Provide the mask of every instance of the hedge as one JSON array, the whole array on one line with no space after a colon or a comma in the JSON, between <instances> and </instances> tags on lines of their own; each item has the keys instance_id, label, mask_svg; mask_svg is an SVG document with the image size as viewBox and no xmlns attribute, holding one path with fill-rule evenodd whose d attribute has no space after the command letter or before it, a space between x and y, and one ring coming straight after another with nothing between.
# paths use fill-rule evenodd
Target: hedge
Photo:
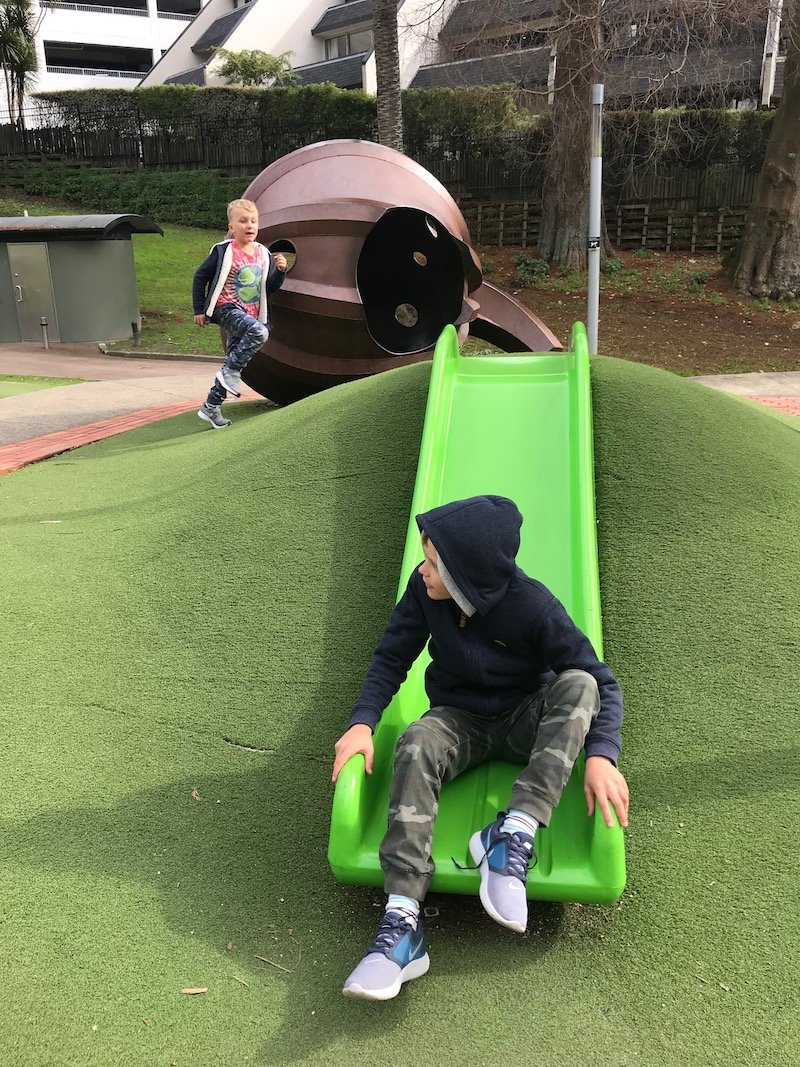
<instances>
[{"instance_id":1,"label":"hedge","mask_svg":"<svg viewBox=\"0 0 800 1067\"><path fill-rule=\"evenodd\" d=\"M375 100L361 91L339 89L329 84L284 88L249 88L166 85L132 90L77 90L37 95L40 120L87 131L112 129L121 134L138 135L144 126L152 133L178 134L190 123L206 128L240 129L246 139L249 131L265 140L289 130L309 133L303 144L330 137L376 138ZM740 165L750 170L760 169L774 112L678 108L666 110L606 112L604 123L604 154L612 172L626 166L639 167L649 162L703 168L717 161ZM495 157L499 152L510 158L542 159L552 131L549 116L532 113L517 105L511 86L448 88L403 91L405 147L408 154L415 158L433 147L468 144Z\"/></svg>"},{"instance_id":2,"label":"hedge","mask_svg":"<svg viewBox=\"0 0 800 1067\"><path fill-rule=\"evenodd\" d=\"M226 206L229 201L241 195L249 181L238 177L225 177L211 171L123 171L74 166L66 163L11 163L0 161L0 184L22 188L27 195L46 196L79 204L88 210L105 213L136 213L148 216L159 222L176 222L185 225L218 230L226 216Z\"/></svg>"}]
</instances>

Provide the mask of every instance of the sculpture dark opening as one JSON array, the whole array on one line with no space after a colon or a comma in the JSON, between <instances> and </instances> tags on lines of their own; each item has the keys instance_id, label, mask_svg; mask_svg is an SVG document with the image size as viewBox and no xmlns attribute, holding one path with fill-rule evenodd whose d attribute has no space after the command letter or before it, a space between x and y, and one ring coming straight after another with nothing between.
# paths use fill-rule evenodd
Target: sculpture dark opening
<instances>
[{"instance_id":1,"label":"sculpture dark opening","mask_svg":"<svg viewBox=\"0 0 800 1067\"><path fill-rule=\"evenodd\" d=\"M403 355L422 352L434 345L445 325L457 322L464 307L464 264L457 243L443 224L418 209L402 207L388 210L367 235L357 265L357 287L361 298L368 330L373 340L389 353Z\"/></svg>"}]
</instances>

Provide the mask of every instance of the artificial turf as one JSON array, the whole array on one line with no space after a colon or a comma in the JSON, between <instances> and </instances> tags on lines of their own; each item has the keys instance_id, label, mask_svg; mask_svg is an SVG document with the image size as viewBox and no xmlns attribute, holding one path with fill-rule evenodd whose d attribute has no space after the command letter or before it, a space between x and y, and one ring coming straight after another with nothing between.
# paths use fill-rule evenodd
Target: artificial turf
<instances>
[{"instance_id":1,"label":"artificial turf","mask_svg":"<svg viewBox=\"0 0 800 1067\"><path fill-rule=\"evenodd\" d=\"M24 394L30 392L54 387L79 383L83 379L69 378L55 378L27 376L0 375L0 399Z\"/></svg>"},{"instance_id":2,"label":"artificial turf","mask_svg":"<svg viewBox=\"0 0 800 1067\"><path fill-rule=\"evenodd\" d=\"M494 925L472 898L437 896L428 901L431 972L385 1005L345 1001L339 987L375 930L380 893L334 883L326 862L332 751L394 598L424 407L429 365L408 367L274 411L256 403L237 406L232 430L212 434L190 413L64 455L0 479L6 647L0 666L3 696L2 802L0 1063L7 1067L244 1067L251 1064L547 1064L552 1067L789 1065L800 1060L797 987L800 901L797 875L800 576L800 434L768 413L643 365L600 359L593 364L599 540L606 652L625 693L624 769L634 794L628 843L629 888L614 908L532 904L530 931L522 938Z\"/></svg>"}]
</instances>

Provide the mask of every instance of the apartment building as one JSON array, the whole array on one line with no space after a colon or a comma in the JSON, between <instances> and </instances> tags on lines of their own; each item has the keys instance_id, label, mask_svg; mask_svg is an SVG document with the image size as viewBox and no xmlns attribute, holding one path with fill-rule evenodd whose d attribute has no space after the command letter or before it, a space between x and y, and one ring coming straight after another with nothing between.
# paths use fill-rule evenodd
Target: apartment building
<instances>
[{"instance_id":1,"label":"apartment building","mask_svg":"<svg viewBox=\"0 0 800 1067\"><path fill-rule=\"evenodd\" d=\"M34 0L33 11L36 27L36 47L39 73L31 87L31 92L94 88L134 88L202 9L203 0L114 0L113 5L92 0L83 0L79 3L66 0ZM3 86L0 107L8 110Z\"/></svg>"},{"instance_id":2,"label":"apartment building","mask_svg":"<svg viewBox=\"0 0 800 1067\"><path fill-rule=\"evenodd\" d=\"M221 46L230 51L256 48L275 55L290 52L300 84L331 82L342 88L362 88L372 93L376 89L371 0L343 0L337 4L326 0L248 0L209 0L201 13L141 81L142 86L164 83L211 85L222 83L217 71L221 64L214 51ZM410 85L420 67L439 57L438 33L458 0L403 0L398 5L398 25L402 84Z\"/></svg>"},{"instance_id":3,"label":"apartment building","mask_svg":"<svg viewBox=\"0 0 800 1067\"><path fill-rule=\"evenodd\" d=\"M658 106L701 100L719 106L767 104L779 94L782 83L781 47L772 4L754 5L752 22L747 26L732 24L724 38L695 46L702 37L702 4L691 26L667 4L644 0L623 6L615 21L613 4L608 6L606 36L614 41L607 77L607 94L649 98ZM221 83L216 47L235 51L254 47L273 54L289 52L300 83L324 82L374 92L376 87L371 0L293 0L209 0L202 11L142 80L142 86L174 81L208 86ZM508 83L545 92L554 79L557 56L551 45L550 32L564 16L560 0L402 0L398 4L398 31L402 87L430 87ZM669 51L687 51L674 73L670 70ZM692 49L684 49L691 28Z\"/></svg>"},{"instance_id":4,"label":"apartment building","mask_svg":"<svg viewBox=\"0 0 800 1067\"><path fill-rule=\"evenodd\" d=\"M220 85L218 47L234 51L256 48L274 54L289 53L300 84L329 81L340 87L376 91L371 0L138 0L115 0L113 7L90 0L79 3L57 0L36 0L38 20L37 50L41 72L33 91L95 87L132 87L169 83ZM552 81L557 60L547 36L561 15L559 0L402 0L398 4L398 33L403 87L450 86L509 82L523 88L546 88ZM729 88L728 104L740 101L767 103L778 95L783 81L779 28L754 6L757 30L743 28L723 46L687 55L678 79L665 83L665 102L695 97L712 82ZM663 77L664 52L681 40L681 23L658 15L665 6L642 0L643 17L636 25L619 24L618 65L621 80L639 94ZM607 97L614 84L614 61L608 73Z\"/></svg>"}]
</instances>

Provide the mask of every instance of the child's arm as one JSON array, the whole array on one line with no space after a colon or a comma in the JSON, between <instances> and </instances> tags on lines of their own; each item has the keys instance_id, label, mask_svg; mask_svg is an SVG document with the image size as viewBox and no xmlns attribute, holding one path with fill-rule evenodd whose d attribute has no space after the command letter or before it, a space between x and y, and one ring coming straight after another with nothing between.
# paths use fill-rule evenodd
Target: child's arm
<instances>
[{"instance_id":1,"label":"child's arm","mask_svg":"<svg viewBox=\"0 0 800 1067\"><path fill-rule=\"evenodd\" d=\"M267 294L270 294L278 290L282 285L286 276L286 259L280 252L274 255L267 250L268 258L268 271L266 287ZM283 265L279 265L280 260Z\"/></svg>"},{"instance_id":2,"label":"child's arm","mask_svg":"<svg viewBox=\"0 0 800 1067\"><path fill-rule=\"evenodd\" d=\"M420 602L413 588L414 580L413 575L406 590L396 607L374 653L361 693L350 715L350 727L336 743L332 779L335 783L341 769L354 754L364 753L367 774L372 772L373 748L372 733L386 707L404 680L411 666L423 648L429 636L429 631Z\"/></svg>"},{"instance_id":3,"label":"child's arm","mask_svg":"<svg viewBox=\"0 0 800 1067\"><path fill-rule=\"evenodd\" d=\"M197 269L194 275L192 287L192 299L195 322L199 325L205 325L205 309L208 287L216 273L218 258L218 250L216 246L211 250L209 255Z\"/></svg>"},{"instance_id":4,"label":"child's arm","mask_svg":"<svg viewBox=\"0 0 800 1067\"><path fill-rule=\"evenodd\" d=\"M607 825L612 826L611 806L615 810L621 824L627 827L629 798L627 783L616 766L621 746L620 735L622 720L622 695L619 685L609 667L598 658L590 641L574 623L555 596L548 606L544 619L535 639L544 653L549 667L557 673L570 669L580 669L592 675L597 681L600 699L600 708L588 731L584 745L586 756L584 788L589 816L594 815L595 800L600 807Z\"/></svg>"},{"instance_id":5,"label":"child's arm","mask_svg":"<svg viewBox=\"0 0 800 1067\"><path fill-rule=\"evenodd\" d=\"M376 648L360 694L351 712L350 725L365 724L373 731L382 714L406 677L411 666L424 647L430 634L423 610L414 587L416 575L415 571L402 597L395 607L385 630Z\"/></svg>"}]
</instances>

